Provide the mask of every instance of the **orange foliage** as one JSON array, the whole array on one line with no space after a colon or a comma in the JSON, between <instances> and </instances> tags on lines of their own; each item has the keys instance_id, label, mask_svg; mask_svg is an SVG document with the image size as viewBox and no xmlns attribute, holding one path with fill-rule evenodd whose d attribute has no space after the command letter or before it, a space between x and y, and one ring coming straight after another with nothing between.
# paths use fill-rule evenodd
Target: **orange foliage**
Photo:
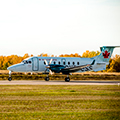
<instances>
[{"instance_id":1,"label":"orange foliage","mask_svg":"<svg viewBox=\"0 0 120 120\"><path fill-rule=\"evenodd\" d=\"M100 54L100 52L98 51L94 52L96 51L92 51L90 52L89 50L85 50L87 51L83 53L82 56L82 57L86 58L90 58L96 56Z\"/></svg>"},{"instance_id":2,"label":"orange foliage","mask_svg":"<svg viewBox=\"0 0 120 120\"><path fill-rule=\"evenodd\" d=\"M8 66L19 63L25 58L23 57L21 57L16 55L12 55L10 56L0 56L0 69L4 70L7 69Z\"/></svg>"},{"instance_id":3,"label":"orange foliage","mask_svg":"<svg viewBox=\"0 0 120 120\"><path fill-rule=\"evenodd\" d=\"M73 54L67 55L69 54L62 55L64 54L59 55L59 57L82 57L77 53Z\"/></svg>"}]
</instances>

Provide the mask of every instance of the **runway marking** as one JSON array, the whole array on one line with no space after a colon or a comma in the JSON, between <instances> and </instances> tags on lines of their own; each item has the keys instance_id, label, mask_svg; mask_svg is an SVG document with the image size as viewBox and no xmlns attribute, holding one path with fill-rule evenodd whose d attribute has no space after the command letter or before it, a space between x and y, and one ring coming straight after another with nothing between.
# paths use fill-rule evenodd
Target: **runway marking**
<instances>
[{"instance_id":1,"label":"runway marking","mask_svg":"<svg viewBox=\"0 0 120 120\"><path fill-rule=\"evenodd\" d=\"M52 80L50 81L36 80L15 80L9 81L5 80L1 80L0 83L0 85L118 85L119 86L120 81L79 81L75 80L77 81L73 81L71 80L70 82L66 82L61 80L61 81Z\"/></svg>"}]
</instances>

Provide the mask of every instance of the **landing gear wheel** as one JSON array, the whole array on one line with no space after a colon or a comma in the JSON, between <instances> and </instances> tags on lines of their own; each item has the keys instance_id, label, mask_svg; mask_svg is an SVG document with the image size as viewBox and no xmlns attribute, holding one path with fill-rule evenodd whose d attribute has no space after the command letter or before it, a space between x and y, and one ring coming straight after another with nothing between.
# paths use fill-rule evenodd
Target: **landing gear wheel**
<instances>
[{"instance_id":1,"label":"landing gear wheel","mask_svg":"<svg viewBox=\"0 0 120 120\"><path fill-rule=\"evenodd\" d=\"M49 81L49 77L47 77L46 76L45 81Z\"/></svg>"},{"instance_id":2,"label":"landing gear wheel","mask_svg":"<svg viewBox=\"0 0 120 120\"><path fill-rule=\"evenodd\" d=\"M70 80L69 76L68 78L67 76L65 79L65 82L69 82Z\"/></svg>"},{"instance_id":3,"label":"landing gear wheel","mask_svg":"<svg viewBox=\"0 0 120 120\"><path fill-rule=\"evenodd\" d=\"M13 78L9 77L8 80L11 81L12 79Z\"/></svg>"}]
</instances>

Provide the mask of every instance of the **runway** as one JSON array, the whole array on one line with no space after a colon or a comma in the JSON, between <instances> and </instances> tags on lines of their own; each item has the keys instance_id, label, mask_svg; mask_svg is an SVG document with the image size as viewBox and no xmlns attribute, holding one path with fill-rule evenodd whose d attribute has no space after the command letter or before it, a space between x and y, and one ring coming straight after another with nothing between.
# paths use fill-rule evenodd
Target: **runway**
<instances>
[{"instance_id":1,"label":"runway","mask_svg":"<svg viewBox=\"0 0 120 120\"><path fill-rule=\"evenodd\" d=\"M99 81L91 81L93 80L89 81L84 81L82 80L83 81L74 80L76 81L72 80L70 82L66 82L62 80L56 81L58 80L43 81L45 80L14 80L10 81L4 80L0 80L0 85L116 85L120 86L120 81L104 81L106 80L102 81L101 80Z\"/></svg>"}]
</instances>

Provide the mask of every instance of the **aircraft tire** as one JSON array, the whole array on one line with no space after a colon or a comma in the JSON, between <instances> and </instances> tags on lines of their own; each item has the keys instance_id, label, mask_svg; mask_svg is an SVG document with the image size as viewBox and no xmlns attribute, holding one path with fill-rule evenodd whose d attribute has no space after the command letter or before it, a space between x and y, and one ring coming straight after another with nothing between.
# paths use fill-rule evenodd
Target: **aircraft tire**
<instances>
[{"instance_id":1,"label":"aircraft tire","mask_svg":"<svg viewBox=\"0 0 120 120\"><path fill-rule=\"evenodd\" d=\"M47 77L46 76L45 81L49 81L49 77Z\"/></svg>"},{"instance_id":2,"label":"aircraft tire","mask_svg":"<svg viewBox=\"0 0 120 120\"><path fill-rule=\"evenodd\" d=\"M9 76L8 81L11 81L13 79L10 77Z\"/></svg>"},{"instance_id":3,"label":"aircraft tire","mask_svg":"<svg viewBox=\"0 0 120 120\"><path fill-rule=\"evenodd\" d=\"M65 80L65 82L70 82L70 78L68 77L66 77Z\"/></svg>"}]
</instances>

